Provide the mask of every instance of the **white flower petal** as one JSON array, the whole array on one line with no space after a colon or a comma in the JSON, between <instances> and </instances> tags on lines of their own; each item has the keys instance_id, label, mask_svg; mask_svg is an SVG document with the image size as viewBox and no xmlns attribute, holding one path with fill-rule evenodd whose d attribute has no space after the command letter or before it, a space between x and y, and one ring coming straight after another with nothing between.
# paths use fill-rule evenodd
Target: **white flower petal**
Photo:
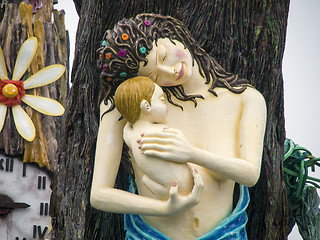
<instances>
[{"instance_id":1,"label":"white flower petal","mask_svg":"<svg viewBox=\"0 0 320 240\"><path fill-rule=\"evenodd\" d=\"M0 79L8 79L6 66L4 57L3 52L1 46L0 49Z\"/></svg>"},{"instance_id":2,"label":"white flower petal","mask_svg":"<svg viewBox=\"0 0 320 240\"><path fill-rule=\"evenodd\" d=\"M3 104L0 104L0 131L2 130L4 123L6 115L7 110L7 106Z\"/></svg>"},{"instance_id":3,"label":"white flower petal","mask_svg":"<svg viewBox=\"0 0 320 240\"><path fill-rule=\"evenodd\" d=\"M60 103L52 99L44 97L31 95L26 94L22 99L22 101L29 105L29 106L42 113L48 115L55 116L59 116L63 114L65 109L64 108Z\"/></svg>"},{"instance_id":4,"label":"white flower petal","mask_svg":"<svg viewBox=\"0 0 320 240\"><path fill-rule=\"evenodd\" d=\"M22 45L19 51L16 61L12 77L12 80L19 80L25 72L31 63L33 59L37 49L37 40L35 37L31 37L25 41Z\"/></svg>"},{"instance_id":5,"label":"white flower petal","mask_svg":"<svg viewBox=\"0 0 320 240\"><path fill-rule=\"evenodd\" d=\"M57 64L55 65L51 65L45 68L44 68L35 74L33 75L25 81L24 82L24 87L25 89L29 89L46 85L51 83L55 81L61 77L65 70L65 67L62 65Z\"/></svg>"},{"instance_id":6,"label":"white flower petal","mask_svg":"<svg viewBox=\"0 0 320 240\"><path fill-rule=\"evenodd\" d=\"M17 130L22 137L28 141L33 141L35 137L35 129L34 125L32 121L25 111L24 111L20 105L16 105L12 107L12 111L14 120Z\"/></svg>"}]
</instances>

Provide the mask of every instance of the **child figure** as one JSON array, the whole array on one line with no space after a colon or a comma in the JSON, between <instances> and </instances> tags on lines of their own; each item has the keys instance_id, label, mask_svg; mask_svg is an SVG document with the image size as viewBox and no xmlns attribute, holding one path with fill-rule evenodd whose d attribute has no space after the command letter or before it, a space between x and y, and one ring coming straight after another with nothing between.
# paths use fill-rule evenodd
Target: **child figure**
<instances>
[{"instance_id":1,"label":"child figure","mask_svg":"<svg viewBox=\"0 0 320 240\"><path fill-rule=\"evenodd\" d=\"M177 163L160 159L155 156L150 156L144 155L140 141L140 137L145 135L150 131L154 132L156 131L168 133L174 135L180 134L178 130L170 129L166 126L168 111L162 89L148 77L134 77L123 82L117 89L115 96L115 106L121 114L128 122L125 126L123 137L130 150L132 164L135 174L135 180L140 195L165 200L169 199L169 191L172 186L176 187L179 182L178 191L179 194L184 195L191 192L194 184L192 172L188 165L184 163ZM170 151L170 145L167 145L165 151ZM147 142L146 144L152 144L152 142Z\"/></svg>"}]
</instances>

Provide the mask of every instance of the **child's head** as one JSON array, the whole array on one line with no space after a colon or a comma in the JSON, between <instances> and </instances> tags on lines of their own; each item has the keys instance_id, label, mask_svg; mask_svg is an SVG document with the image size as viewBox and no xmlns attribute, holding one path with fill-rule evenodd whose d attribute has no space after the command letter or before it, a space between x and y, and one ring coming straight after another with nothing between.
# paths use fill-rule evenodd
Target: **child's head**
<instances>
[{"instance_id":1,"label":"child's head","mask_svg":"<svg viewBox=\"0 0 320 240\"><path fill-rule=\"evenodd\" d=\"M154 113L154 117L158 118L165 113L166 115L166 105L162 102L164 102L164 98L162 89L153 82L150 78L146 77L142 77L138 76L127 80L118 86L115 95L115 103L116 107L121 114L126 120L132 124L136 122L139 118L141 113L141 109L147 113ZM152 105L154 105L154 109L151 111ZM158 96L153 96L155 92ZM162 101L159 105L158 101ZM165 111L162 110L165 108Z\"/></svg>"}]
</instances>

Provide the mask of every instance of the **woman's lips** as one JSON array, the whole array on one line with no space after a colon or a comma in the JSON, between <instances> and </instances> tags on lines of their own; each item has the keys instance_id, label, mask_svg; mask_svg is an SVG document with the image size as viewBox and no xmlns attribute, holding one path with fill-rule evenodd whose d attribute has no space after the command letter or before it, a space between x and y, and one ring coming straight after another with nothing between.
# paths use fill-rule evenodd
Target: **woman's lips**
<instances>
[{"instance_id":1,"label":"woman's lips","mask_svg":"<svg viewBox=\"0 0 320 240\"><path fill-rule=\"evenodd\" d=\"M178 76L176 80L178 80L182 78L184 76L185 72L184 66L182 62L181 67L181 68L179 72Z\"/></svg>"}]
</instances>

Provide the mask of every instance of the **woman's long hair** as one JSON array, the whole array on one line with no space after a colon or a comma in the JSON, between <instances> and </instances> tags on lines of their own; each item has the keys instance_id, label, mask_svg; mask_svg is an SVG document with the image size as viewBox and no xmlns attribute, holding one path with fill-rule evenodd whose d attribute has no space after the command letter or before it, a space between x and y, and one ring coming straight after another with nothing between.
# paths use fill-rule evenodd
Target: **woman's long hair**
<instances>
[{"instance_id":1,"label":"woman's long hair","mask_svg":"<svg viewBox=\"0 0 320 240\"><path fill-rule=\"evenodd\" d=\"M246 88L248 81L226 71L218 64L216 60L205 52L191 35L182 22L172 17L155 14L144 14L138 14L135 18L125 19L118 22L113 29L106 32L101 42L101 46L98 50L98 66L101 71L100 78L103 88L100 93L101 98L107 101L109 100L112 104L108 111L114 110L114 95L117 87L124 81L129 78L137 76L141 61L145 67L148 63L147 56L152 49L154 40L156 43L159 38L169 38L174 44L173 40L179 41L190 51L193 61L196 60L198 64L200 75L206 79L204 83L209 85L208 91L215 95L214 87L221 87L226 88L234 93L242 93ZM188 95L185 93L182 85L170 87L162 87L167 96L169 102L174 105L183 108L172 100L172 94L179 100L186 101L193 101L196 107L197 102L195 98L202 98L202 95Z\"/></svg>"}]
</instances>

